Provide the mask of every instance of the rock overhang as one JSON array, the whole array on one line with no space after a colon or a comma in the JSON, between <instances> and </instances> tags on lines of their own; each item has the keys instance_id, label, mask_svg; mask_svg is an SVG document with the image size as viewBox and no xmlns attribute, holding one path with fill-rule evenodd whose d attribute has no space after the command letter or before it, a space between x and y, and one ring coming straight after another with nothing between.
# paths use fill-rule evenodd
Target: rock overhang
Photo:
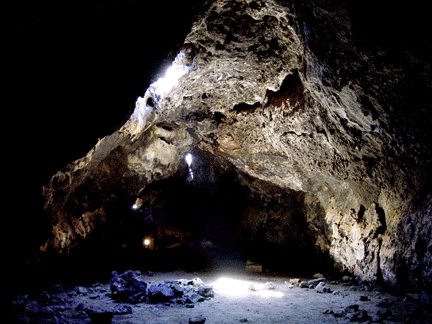
<instances>
[{"instance_id":1,"label":"rock overhang","mask_svg":"<svg viewBox=\"0 0 432 324\"><path fill-rule=\"evenodd\" d=\"M188 64L192 67L164 97L153 100L159 107L149 107L139 127L133 117L118 131L98 142L85 158L70 165L68 171L57 173L46 189L46 211L57 221L64 232L71 233L70 242L80 235L67 219L78 219L83 214L99 211L119 198L130 203L153 183L172 177L186 177L183 157L188 151L205 156L209 166L213 159L225 167L219 170L230 170L230 175L250 190L251 198L258 192L271 198L275 191L294 193L288 197L298 197L296 204L305 210L300 214L309 221L308 229L318 248L331 255L340 266L367 280L395 284L400 266L389 258L399 246L406 246L403 235L397 243L392 236L400 230L412 192L407 186L411 174L422 187L421 175L405 161L394 156L399 147L388 125L392 110L382 105L376 89L370 93L370 80L374 76L372 68L365 79L350 79L347 63L336 67L329 57L322 61L322 53L315 53L317 44L308 38L307 21L299 19L299 12L271 1L250 7L248 1L236 1L230 4L220 1L211 6L207 14L193 26L181 53L187 52ZM348 55L355 71L380 55L369 51L359 52L350 33L343 33L331 41L335 48ZM244 9L236 22L231 18L230 6ZM337 21L332 28L350 29L346 17ZM321 12L319 17L340 17L342 11ZM416 252L408 248L407 256L400 256L414 261ZM147 102L137 102L137 115L142 115L142 103L147 110ZM210 188L213 180L201 183L201 189ZM289 229L276 234L289 237ZM195 184L199 178L199 170L195 170ZM54 238L53 242L65 239L63 235ZM61 178L67 179L68 183L55 181ZM244 24L246 28L236 29L238 24ZM268 222L265 218L256 217L262 222ZM400 75L397 67L393 73ZM389 77L394 71L388 70Z\"/></svg>"}]
</instances>

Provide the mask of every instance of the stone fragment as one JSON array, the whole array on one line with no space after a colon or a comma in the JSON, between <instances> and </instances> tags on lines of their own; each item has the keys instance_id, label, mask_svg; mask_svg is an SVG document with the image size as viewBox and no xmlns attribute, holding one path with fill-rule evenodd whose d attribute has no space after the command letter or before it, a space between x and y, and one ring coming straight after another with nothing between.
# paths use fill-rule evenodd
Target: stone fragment
<instances>
[{"instance_id":1,"label":"stone fragment","mask_svg":"<svg viewBox=\"0 0 432 324\"><path fill-rule=\"evenodd\" d=\"M100 324L107 324L112 323L112 318L113 320L114 313L112 310L104 308L98 307L93 307L95 306L91 307L87 307L86 306L85 311L91 319L91 323Z\"/></svg>"},{"instance_id":2,"label":"stone fragment","mask_svg":"<svg viewBox=\"0 0 432 324\"><path fill-rule=\"evenodd\" d=\"M311 288L315 288L318 284L322 282L326 282L326 279L324 278L320 278L318 279L312 279L307 282L308 286Z\"/></svg>"},{"instance_id":3,"label":"stone fragment","mask_svg":"<svg viewBox=\"0 0 432 324\"><path fill-rule=\"evenodd\" d=\"M197 316L189 318L189 324L204 324L206 320L206 318L204 316L200 315L198 316Z\"/></svg>"},{"instance_id":4,"label":"stone fragment","mask_svg":"<svg viewBox=\"0 0 432 324\"><path fill-rule=\"evenodd\" d=\"M268 290L272 290L276 288L275 287L273 283L271 282L267 282L265 283L263 288Z\"/></svg>"},{"instance_id":5,"label":"stone fragment","mask_svg":"<svg viewBox=\"0 0 432 324\"><path fill-rule=\"evenodd\" d=\"M198 287L204 284L204 282L199 278L195 278L191 281L193 282L193 286Z\"/></svg>"},{"instance_id":6,"label":"stone fragment","mask_svg":"<svg viewBox=\"0 0 432 324\"><path fill-rule=\"evenodd\" d=\"M319 293L330 293L332 292L331 288L327 286L324 282L320 282L315 288L316 292Z\"/></svg>"},{"instance_id":7,"label":"stone fragment","mask_svg":"<svg viewBox=\"0 0 432 324\"><path fill-rule=\"evenodd\" d=\"M116 300L129 303L137 303L145 301L147 294L147 283L137 277L141 274L139 271L128 270L123 273L119 274L115 271L113 271L110 283L111 297Z\"/></svg>"},{"instance_id":8,"label":"stone fragment","mask_svg":"<svg viewBox=\"0 0 432 324\"><path fill-rule=\"evenodd\" d=\"M371 318L366 310L359 310L352 313L347 314L345 317L351 321L354 322L364 322L370 320Z\"/></svg>"},{"instance_id":9,"label":"stone fragment","mask_svg":"<svg viewBox=\"0 0 432 324\"><path fill-rule=\"evenodd\" d=\"M305 281L301 281L303 282L300 282L299 287L302 288L309 288L310 286L311 285L307 282Z\"/></svg>"},{"instance_id":10,"label":"stone fragment","mask_svg":"<svg viewBox=\"0 0 432 324\"><path fill-rule=\"evenodd\" d=\"M175 297L175 294L172 288L168 285L164 283L160 283L158 284L151 284L148 289L148 297L150 302L153 303L161 303L169 301Z\"/></svg>"},{"instance_id":11,"label":"stone fragment","mask_svg":"<svg viewBox=\"0 0 432 324\"><path fill-rule=\"evenodd\" d=\"M341 279L342 282L346 283L350 283L352 281L352 277L350 276L343 276Z\"/></svg>"},{"instance_id":12,"label":"stone fragment","mask_svg":"<svg viewBox=\"0 0 432 324\"><path fill-rule=\"evenodd\" d=\"M200 285L202 286L198 287L197 293L202 296L207 298L212 297L214 297L214 292L212 287L208 285Z\"/></svg>"}]
</instances>

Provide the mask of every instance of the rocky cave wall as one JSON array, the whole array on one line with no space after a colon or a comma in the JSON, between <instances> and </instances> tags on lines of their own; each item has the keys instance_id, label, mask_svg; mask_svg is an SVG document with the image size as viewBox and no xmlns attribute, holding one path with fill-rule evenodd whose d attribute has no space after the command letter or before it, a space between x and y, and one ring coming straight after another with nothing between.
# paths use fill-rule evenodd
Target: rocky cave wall
<instances>
[{"instance_id":1,"label":"rocky cave wall","mask_svg":"<svg viewBox=\"0 0 432 324\"><path fill-rule=\"evenodd\" d=\"M291 270L306 260L331 261L337 269L349 272L364 280L395 288L432 289L430 165L430 62L422 51L381 48L362 39L359 26L353 24L351 8L342 1L304 1L300 2L235 0L231 1L210 1L188 35L173 65L188 69L176 85L166 93L157 96L157 84L152 84L144 97L137 100L135 111L122 128L100 140L88 154L56 173L44 188L45 210L52 224L52 235L41 248L41 255L67 255L88 241L111 241L110 249L127 246L119 232L127 227L125 239L132 229L149 225L125 221L138 197L143 202L141 220L147 218L150 206L159 226L159 239L166 247L206 239L225 248L225 253L264 262L277 269L278 259L290 259ZM194 179L190 181L184 157L190 151L197 157L192 164Z\"/></svg>"}]
</instances>

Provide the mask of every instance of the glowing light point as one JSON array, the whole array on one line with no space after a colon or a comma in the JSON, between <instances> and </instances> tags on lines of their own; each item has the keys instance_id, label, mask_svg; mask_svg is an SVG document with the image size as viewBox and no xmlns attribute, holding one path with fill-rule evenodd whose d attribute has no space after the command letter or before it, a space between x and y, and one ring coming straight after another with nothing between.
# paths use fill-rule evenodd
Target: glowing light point
<instances>
[{"instance_id":1,"label":"glowing light point","mask_svg":"<svg viewBox=\"0 0 432 324\"><path fill-rule=\"evenodd\" d=\"M154 248L154 241L152 237L147 237L143 238L143 239L142 243L145 249L153 250Z\"/></svg>"},{"instance_id":2,"label":"glowing light point","mask_svg":"<svg viewBox=\"0 0 432 324\"><path fill-rule=\"evenodd\" d=\"M140 198L136 198L135 202L134 203L131 208L133 210L137 210L141 208L143 203L142 199Z\"/></svg>"},{"instance_id":3,"label":"glowing light point","mask_svg":"<svg viewBox=\"0 0 432 324\"><path fill-rule=\"evenodd\" d=\"M193 172L191 166L193 158L191 153L187 153L185 157L185 160L188 166L189 178L191 180L193 180L194 176L193 177Z\"/></svg>"},{"instance_id":4,"label":"glowing light point","mask_svg":"<svg viewBox=\"0 0 432 324\"><path fill-rule=\"evenodd\" d=\"M185 156L186 163L188 164L188 167L190 167L192 162L192 155L193 154L189 153Z\"/></svg>"}]
</instances>

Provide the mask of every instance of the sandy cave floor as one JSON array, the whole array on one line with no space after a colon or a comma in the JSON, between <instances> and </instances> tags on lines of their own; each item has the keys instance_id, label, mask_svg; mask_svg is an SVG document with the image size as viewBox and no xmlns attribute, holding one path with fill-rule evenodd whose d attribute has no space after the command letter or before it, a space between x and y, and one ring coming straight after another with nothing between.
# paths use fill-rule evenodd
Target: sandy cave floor
<instances>
[{"instance_id":1,"label":"sandy cave floor","mask_svg":"<svg viewBox=\"0 0 432 324\"><path fill-rule=\"evenodd\" d=\"M148 284L180 279L192 280L198 278L205 284L213 286L214 296L188 306L183 304L165 303L150 304L145 302L131 305L132 310L131 314L115 315L110 319L98 323L131 324L148 324L169 323L188 324L190 318L205 317L205 324L218 323L335 323L365 322L370 323L432 323L431 313L425 310L420 294L412 294L397 296L362 286L327 280L326 285L331 292L318 293L314 288L301 288L297 285L290 284L292 277L259 273L233 272L188 272L180 271L143 273L138 277ZM84 313L79 314L75 311L80 304L86 307L111 308L118 302L109 297L110 283L104 282L83 287L86 293L77 294L78 287L69 288L55 294L50 293L49 299L53 305L41 305L35 308L36 296L20 296L15 303L14 323L96 323ZM302 281L308 281L313 278L298 278ZM28 310L38 308L38 314ZM45 310L46 315L41 314Z\"/></svg>"}]
</instances>

